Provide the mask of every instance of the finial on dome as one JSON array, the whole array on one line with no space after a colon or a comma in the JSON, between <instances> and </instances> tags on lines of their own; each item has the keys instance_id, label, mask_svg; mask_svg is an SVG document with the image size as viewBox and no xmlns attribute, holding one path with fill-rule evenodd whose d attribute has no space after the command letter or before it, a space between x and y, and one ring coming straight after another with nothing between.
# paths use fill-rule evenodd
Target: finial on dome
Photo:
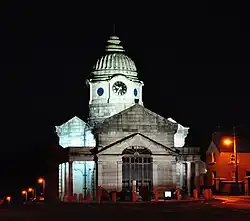
<instances>
[{"instance_id":1,"label":"finial on dome","mask_svg":"<svg viewBox=\"0 0 250 221\"><path fill-rule=\"evenodd\" d=\"M120 37L114 36L110 36L109 40L107 41L108 45L106 47L106 51L111 52L123 52L125 51L123 47L123 46L120 45L120 41L121 42L119 38Z\"/></svg>"},{"instance_id":2,"label":"finial on dome","mask_svg":"<svg viewBox=\"0 0 250 221\"><path fill-rule=\"evenodd\" d=\"M113 33L114 37L116 35L115 31L116 33L116 27L114 22L113 29Z\"/></svg>"}]
</instances>

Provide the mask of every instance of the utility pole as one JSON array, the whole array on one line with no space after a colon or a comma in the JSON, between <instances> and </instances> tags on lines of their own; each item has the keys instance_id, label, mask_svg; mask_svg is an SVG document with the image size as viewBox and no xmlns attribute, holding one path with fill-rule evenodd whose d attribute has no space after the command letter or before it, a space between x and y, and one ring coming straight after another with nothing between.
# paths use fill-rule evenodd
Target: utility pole
<instances>
[{"instance_id":1,"label":"utility pole","mask_svg":"<svg viewBox=\"0 0 250 221\"><path fill-rule=\"evenodd\" d=\"M239 182L238 177L239 179L238 174L239 176L238 171L238 160L237 145L236 140L235 129L235 125L233 128L233 144L234 148L235 164L235 173L236 189L238 195L239 191Z\"/></svg>"}]
</instances>

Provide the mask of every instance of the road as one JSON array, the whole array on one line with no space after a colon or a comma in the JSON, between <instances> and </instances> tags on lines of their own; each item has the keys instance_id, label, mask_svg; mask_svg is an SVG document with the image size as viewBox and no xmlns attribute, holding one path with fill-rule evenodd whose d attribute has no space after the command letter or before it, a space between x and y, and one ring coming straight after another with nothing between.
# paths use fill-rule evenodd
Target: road
<instances>
[{"instance_id":1,"label":"road","mask_svg":"<svg viewBox=\"0 0 250 221\"><path fill-rule=\"evenodd\" d=\"M119 203L115 204L69 204L47 205L26 205L19 208L11 208L4 211L0 211L0 220L3 221L7 220L28 221L51 221L57 221L55 220L65 221L104 220L139 220L152 220L183 221L218 221L225 220L229 221L233 220L248 221L250 220L250 209L238 209L236 210L230 207L227 207L227 204L214 200L209 202L204 201L188 202L170 202L148 203L138 203L134 204L130 203L124 204Z\"/></svg>"},{"instance_id":2,"label":"road","mask_svg":"<svg viewBox=\"0 0 250 221\"><path fill-rule=\"evenodd\" d=\"M223 201L221 204L217 205L217 206L225 208L240 209L250 210L250 196L214 196L215 199Z\"/></svg>"}]
</instances>

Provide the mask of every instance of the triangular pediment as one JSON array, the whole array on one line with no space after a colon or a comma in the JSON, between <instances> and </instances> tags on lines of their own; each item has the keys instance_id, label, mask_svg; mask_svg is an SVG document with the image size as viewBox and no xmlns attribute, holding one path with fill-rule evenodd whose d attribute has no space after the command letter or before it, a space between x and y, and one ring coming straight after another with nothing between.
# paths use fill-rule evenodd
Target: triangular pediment
<instances>
[{"instance_id":1,"label":"triangular pediment","mask_svg":"<svg viewBox=\"0 0 250 221\"><path fill-rule=\"evenodd\" d=\"M211 141L207 151L205 152L208 154L212 152L219 152L219 148L217 146L214 142L215 141Z\"/></svg>"},{"instance_id":2,"label":"triangular pediment","mask_svg":"<svg viewBox=\"0 0 250 221\"><path fill-rule=\"evenodd\" d=\"M85 128L87 126L85 122L81 119L78 117L76 116L72 118L66 122L59 126L56 126L56 130L59 134L63 132L66 133L69 131L72 131L72 129L79 130L82 128Z\"/></svg>"},{"instance_id":3,"label":"triangular pediment","mask_svg":"<svg viewBox=\"0 0 250 221\"><path fill-rule=\"evenodd\" d=\"M177 155L179 151L174 148L170 148L163 145L155 141L144 135L139 133L135 133L126 137L107 146L101 149L100 149L98 154L105 155L121 155L124 150L133 146L142 147L146 148L154 155Z\"/></svg>"},{"instance_id":4,"label":"triangular pediment","mask_svg":"<svg viewBox=\"0 0 250 221\"><path fill-rule=\"evenodd\" d=\"M135 104L129 108L114 115L104 120L104 122L100 125L99 126L102 132L107 133L105 132L114 131L133 132L144 133L146 129L146 131L154 132L155 131L167 132L171 132L175 133L177 131L178 125L177 123L172 122L165 118L153 112L139 104Z\"/></svg>"}]
</instances>

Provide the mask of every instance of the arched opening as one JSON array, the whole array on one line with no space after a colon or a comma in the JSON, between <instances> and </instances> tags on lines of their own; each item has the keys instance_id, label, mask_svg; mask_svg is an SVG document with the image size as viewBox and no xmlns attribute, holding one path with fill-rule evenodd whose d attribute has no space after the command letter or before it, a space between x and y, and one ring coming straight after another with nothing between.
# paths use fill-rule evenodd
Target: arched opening
<instances>
[{"instance_id":1,"label":"arched opening","mask_svg":"<svg viewBox=\"0 0 250 221\"><path fill-rule=\"evenodd\" d=\"M130 191L132 190L133 182L137 181L136 182L136 189L139 190L141 186L142 187L152 190L153 184L153 166L152 155L151 151L146 148L142 146L132 146L130 147L125 149L122 154L123 155L122 160L122 177L123 189L126 190Z\"/></svg>"}]
</instances>

